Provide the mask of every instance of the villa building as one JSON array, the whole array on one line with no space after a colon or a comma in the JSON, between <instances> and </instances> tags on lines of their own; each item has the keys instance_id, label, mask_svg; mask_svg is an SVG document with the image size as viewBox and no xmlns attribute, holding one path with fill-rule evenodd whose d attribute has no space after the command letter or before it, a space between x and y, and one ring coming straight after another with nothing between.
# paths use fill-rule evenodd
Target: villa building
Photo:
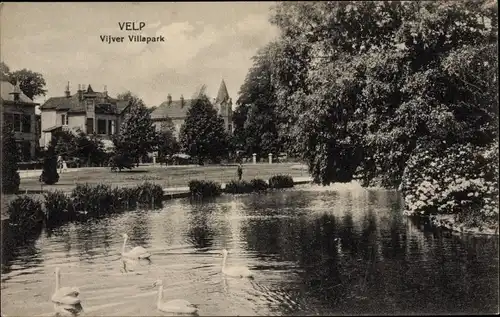
<instances>
[{"instance_id":1,"label":"villa building","mask_svg":"<svg viewBox=\"0 0 500 317\"><path fill-rule=\"evenodd\" d=\"M182 125L187 115L187 112L193 101L192 99L185 99L181 96L180 100L172 100L171 94L169 94L166 101L161 104L152 112L151 117L158 131L162 129L162 124L171 119L175 129L177 138L178 136ZM213 101L213 105L224 120L224 127L228 133L232 133L233 129L232 122L232 100L229 96L225 82L222 80L217 96Z\"/></svg>"},{"instance_id":2,"label":"villa building","mask_svg":"<svg viewBox=\"0 0 500 317\"><path fill-rule=\"evenodd\" d=\"M39 144L43 147L47 147L54 132L63 130L70 131L80 130L88 134L96 133L103 141L109 141L112 135L118 132L121 123L123 122L125 111L128 107L128 102L124 100L120 100L110 97L105 86L103 92L95 92L89 84L86 90L83 85L79 85L76 93L72 95L69 89L69 82L64 96L50 98L40 107L41 113L41 127L42 133Z\"/></svg>"},{"instance_id":3,"label":"villa building","mask_svg":"<svg viewBox=\"0 0 500 317\"><path fill-rule=\"evenodd\" d=\"M0 91L1 95L0 101L1 103L1 121L5 124L10 124L14 131L14 136L20 150L21 157L21 161L26 162L35 159L36 143L39 138L37 123L37 116L35 112L35 109L38 104L24 94L21 90L18 84L14 85L7 81L1 81Z\"/></svg>"}]
</instances>

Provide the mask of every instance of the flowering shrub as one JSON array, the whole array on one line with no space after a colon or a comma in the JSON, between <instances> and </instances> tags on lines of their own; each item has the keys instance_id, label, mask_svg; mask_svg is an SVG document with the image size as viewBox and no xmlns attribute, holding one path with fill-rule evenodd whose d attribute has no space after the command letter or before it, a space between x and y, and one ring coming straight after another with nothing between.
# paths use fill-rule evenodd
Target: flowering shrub
<instances>
[{"instance_id":1,"label":"flowering shrub","mask_svg":"<svg viewBox=\"0 0 500 317\"><path fill-rule=\"evenodd\" d=\"M401 189L405 197L405 213L409 215L450 214L455 214L458 221L467 223L471 225L477 225L485 222L492 223L498 222L498 142L485 148L468 144L453 145L448 147L444 145L428 147L418 146L410 158L405 169L401 185Z\"/></svg>"}]
</instances>

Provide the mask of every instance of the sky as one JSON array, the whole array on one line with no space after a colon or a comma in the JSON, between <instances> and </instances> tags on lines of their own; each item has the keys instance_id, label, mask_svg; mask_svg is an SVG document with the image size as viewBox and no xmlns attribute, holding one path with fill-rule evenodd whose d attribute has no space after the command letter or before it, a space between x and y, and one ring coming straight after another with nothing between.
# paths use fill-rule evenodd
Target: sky
<instances>
[{"instance_id":1,"label":"sky","mask_svg":"<svg viewBox=\"0 0 500 317\"><path fill-rule=\"evenodd\" d=\"M268 22L272 2L221 2L117 3L4 3L1 9L0 58L13 71L25 68L41 73L46 81L47 96L34 99L41 103L52 96L62 96L69 80L71 93L76 92L79 84L92 87L95 91L103 91L105 84L111 97L129 90L141 97L148 106L156 106L166 100L169 93L175 101L182 95L188 99L204 83L207 87L206 92L214 99L223 78L234 104L238 92L252 63L251 58L259 49L271 41L278 35L278 30ZM130 42L127 35L139 35L148 36L163 36L166 41L152 43ZM146 23L142 30L129 31L119 29L122 22L134 22L137 29L140 22ZM101 36L124 37L124 42L107 44L101 40Z\"/></svg>"}]
</instances>

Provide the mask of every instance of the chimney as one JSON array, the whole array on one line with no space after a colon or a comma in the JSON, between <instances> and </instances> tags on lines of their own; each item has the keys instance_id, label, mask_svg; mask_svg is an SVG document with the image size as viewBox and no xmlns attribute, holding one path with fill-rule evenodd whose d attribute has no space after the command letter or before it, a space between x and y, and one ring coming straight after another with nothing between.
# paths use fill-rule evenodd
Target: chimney
<instances>
[{"instance_id":1,"label":"chimney","mask_svg":"<svg viewBox=\"0 0 500 317\"><path fill-rule=\"evenodd\" d=\"M70 84L69 81L68 81L65 92L65 95L68 99L71 95L69 85Z\"/></svg>"},{"instance_id":2,"label":"chimney","mask_svg":"<svg viewBox=\"0 0 500 317\"><path fill-rule=\"evenodd\" d=\"M108 95L107 87L108 86L104 85L104 94L107 99Z\"/></svg>"},{"instance_id":3,"label":"chimney","mask_svg":"<svg viewBox=\"0 0 500 317\"><path fill-rule=\"evenodd\" d=\"M83 100L83 90L84 86L80 84L79 83L78 90L78 98L80 101Z\"/></svg>"},{"instance_id":4,"label":"chimney","mask_svg":"<svg viewBox=\"0 0 500 317\"><path fill-rule=\"evenodd\" d=\"M184 98L183 95L181 95L180 100L181 104L181 108L183 108L185 104Z\"/></svg>"},{"instance_id":5,"label":"chimney","mask_svg":"<svg viewBox=\"0 0 500 317\"><path fill-rule=\"evenodd\" d=\"M167 102L168 106L170 106L172 102L172 98L170 94L168 94L167 98Z\"/></svg>"}]
</instances>

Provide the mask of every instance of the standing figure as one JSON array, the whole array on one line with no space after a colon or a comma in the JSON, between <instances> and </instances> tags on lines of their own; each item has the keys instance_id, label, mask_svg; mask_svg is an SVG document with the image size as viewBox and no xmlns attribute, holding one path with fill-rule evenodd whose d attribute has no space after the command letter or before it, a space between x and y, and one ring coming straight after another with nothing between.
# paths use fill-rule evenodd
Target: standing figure
<instances>
[{"instance_id":1,"label":"standing figure","mask_svg":"<svg viewBox=\"0 0 500 317\"><path fill-rule=\"evenodd\" d=\"M62 163L62 170L63 172L67 172L67 164L65 160L63 160Z\"/></svg>"},{"instance_id":2,"label":"standing figure","mask_svg":"<svg viewBox=\"0 0 500 317\"><path fill-rule=\"evenodd\" d=\"M61 155L59 155L57 159L57 168L59 169L59 173L62 173L63 163L62 165L63 160Z\"/></svg>"},{"instance_id":3,"label":"standing figure","mask_svg":"<svg viewBox=\"0 0 500 317\"><path fill-rule=\"evenodd\" d=\"M242 172L243 172L241 163L238 164L237 172L238 176L238 180L241 181L242 177Z\"/></svg>"}]
</instances>

